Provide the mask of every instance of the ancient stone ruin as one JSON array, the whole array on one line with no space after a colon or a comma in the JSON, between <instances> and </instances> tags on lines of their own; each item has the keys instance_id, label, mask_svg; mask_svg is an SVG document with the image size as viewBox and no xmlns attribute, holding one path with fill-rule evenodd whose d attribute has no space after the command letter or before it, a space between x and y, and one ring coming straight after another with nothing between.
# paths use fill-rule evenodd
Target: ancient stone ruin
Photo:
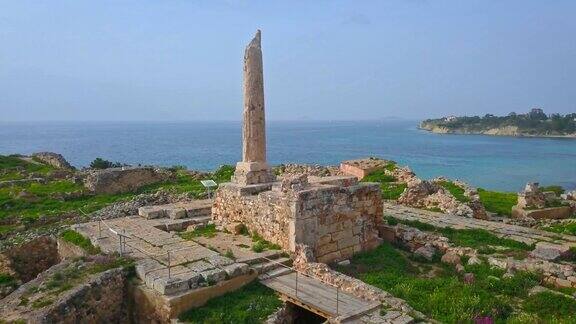
<instances>
[{"instance_id":1,"label":"ancient stone ruin","mask_svg":"<svg viewBox=\"0 0 576 324\"><path fill-rule=\"evenodd\" d=\"M355 176L309 177L305 175L286 175L281 181L277 181L266 161L266 152L262 55L260 43L261 35L259 30L246 49L244 60L243 159L238 164L232 182L221 185L217 192L213 209L213 219L218 225L233 231L244 226L253 234L258 234L268 241L280 245L283 249L294 252L297 244L304 244L310 247L319 261L330 262L350 258L354 253L375 247L380 243L377 226L381 221L382 209L380 188L377 184L359 183Z\"/></svg>"}]
</instances>

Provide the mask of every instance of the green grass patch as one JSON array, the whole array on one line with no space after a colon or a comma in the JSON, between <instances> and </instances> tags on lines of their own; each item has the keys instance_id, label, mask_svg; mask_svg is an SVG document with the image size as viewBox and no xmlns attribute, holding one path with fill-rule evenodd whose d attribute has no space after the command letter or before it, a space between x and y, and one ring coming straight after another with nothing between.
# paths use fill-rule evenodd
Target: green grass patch
<instances>
[{"instance_id":1,"label":"green grass patch","mask_svg":"<svg viewBox=\"0 0 576 324\"><path fill-rule=\"evenodd\" d=\"M217 170L212 173L212 179L218 183L230 181L235 171L235 167L230 165L221 165Z\"/></svg>"},{"instance_id":2,"label":"green grass patch","mask_svg":"<svg viewBox=\"0 0 576 324\"><path fill-rule=\"evenodd\" d=\"M510 216L512 207L518 203L518 197L516 193L499 192L493 191L489 191L479 188L478 191L480 198L481 203L482 203L487 211L491 212L496 213L503 216Z\"/></svg>"},{"instance_id":3,"label":"green grass patch","mask_svg":"<svg viewBox=\"0 0 576 324\"><path fill-rule=\"evenodd\" d=\"M218 231L217 232L216 225L214 224L210 224L202 227L199 227L191 231L184 232L179 234L183 239L190 240L194 238L200 237L204 237L211 238L215 236Z\"/></svg>"},{"instance_id":4,"label":"green grass patch","mask_svg":"<svg viewBox=\"0 0 576 324\"><path fill-rule=\"evenodd\" d=\"M0 155L0 181L7 180L17 180L26 178L29 173L36 173L40 174L45 175L49 173L54 170L54 168L45 164L28 162L14 156L6 156Z\"/></svg>"},{"instance_id":5,"label":"green grass patch","mask_svg":"<svg viewBox=\"0 0 576 324\"><path fill-rule=\"evenodd\" d=\"M464 195L465 191L465 190L451 181L441 181L437 183L447 190L459 201L465 203L469 202L471 200L466 196Z\"/></svg>"},{"instance_id":6,"label":"green grass patch","mask_svg":"<svg viewBox=\"0 0 576 324\"><path fill-rule=\"evenodd\" d=\"M407 187L407 183L383 183L382 185L381 183L382 195L383 199L393 200L397 200L401 195Z\"/></svg>"},{"instance_id":7,"label":"green grass patch","mask_svg":"<svg viewBox=\"0 0 576 324\"><path fill-rule=\"evenodd\" d=\"M373 182L384 183L397 181L395 177L391 175L387 175L384 170L378 170L373 172L372 172L364 177L361 181L368 182Z\"/></svg>"},{"instance_id":8,"label":"green grass patch","mask_svg":"<svg viewBox=\"0 0 576 324\"><path fill-rule=\"evenodd\" d=\"M464 229L442 228L436 227L432 225L418 221L401 220L390 216L385 216L385 219L389 225L393 226L400 223L419 229L423 231L434 232L446 237L453 243L458 246L462 246L474 248L479 250L479 252L489 254L490 254L496 251L490 247L497 246L502 247L506 249L499 250L502 252L521 251L531 251L534 247L525 243L509 239L499 237L483 229Z\"/></svg>"},{"instance_id":9,"label":"green grass patch","mask_svg":"<svg viewBox=\"0 0 576 324\"><path fill-rule=\"evenodd\" d=\"M471 322L479 316L490 316L498 320L506 320L513 312L515 303L514 299L526 296L528 289L538 284L539 276L535 274L520 272L510 278L501 278L505 271L498 269L492 269L487 265L467 266L466 270L475 274L477 280L472 284L464 284L458 274L449 266L441 264L422 264L410 259L406 254L386 243L373 250L357 254L352 258L350 266L340 268L339 270L356 277L367 283L388 291L395 296L406 300L410 305L437 320L448 323L465 322ZM430 277L430 267L435 267L434 275Z\"/></svg>"},{"instance_id":10,"label":"green grass patch","mask_svg":"<svg viewBox=\"0 0 576 324\"><path fill-rule=\"evenodd\" d=\"M259 253L268 250L280 250L281 248L279 245L271 243L263 238L257 233L252 234L252 240L253 244L251 249L255 252Z\"/></svg>"},{"instance_id":11,"label":"green grass patch","mask_svg":"<svg viewBox=\"0 0 576 324\"><path fill-rule=\"evenodd\" d=\"M549 185L551 186L546 186L540 187L540 191L543 192L553 192L558 196L565 193L565 189L561 186L557 185Z\"/></svg>"},{"instance_id":12,"label":"green grass patch","mask_svg":"<svg viewBox=\"0 0 576 324\"><path fill-rule=\"evenodd\" d=\"M90 254L98 254L100 251L100 249L92 244L90 240L79 233L71 229L66 229L68 230L63 231L60 236L62 240L73 244L80 247Z\"/></svg>"},{"instance_id":13,"label":"green grass patch","mask_svg":"<svg viewBox=\"0 0 576 324\"><path fill-rule=\"evenodd\" d=\"M563 323L576 323L576 301L572 298L556 293L550 292L541 292L528 297L522 304L522 307L525 312L535 315L543 322L548 323L556 322Z\"/></svg>"},{"instance_id":14,"label":"green grass patch","mask_svg":"<svg viewBox=\"0 0 576 324\"><path fill-rule=\"evenodd\" d=\"M282 304L275 294L274 291L255 281L238 290L210 300L207 304L200 308L191 309L180 315L179 319L187 323L228 323L232 324L241 323L249 324L256 323L261 323Z\"/></svg>"}]
</instances>

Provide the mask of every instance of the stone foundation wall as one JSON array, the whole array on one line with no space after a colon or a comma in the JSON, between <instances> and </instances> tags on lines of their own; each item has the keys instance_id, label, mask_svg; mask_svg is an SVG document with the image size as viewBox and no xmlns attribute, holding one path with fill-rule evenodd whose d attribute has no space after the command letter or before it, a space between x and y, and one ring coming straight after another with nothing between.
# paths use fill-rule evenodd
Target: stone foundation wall
<instances>
[{"instance_id":1,"label":"stone foundation wall","mask_svg":"<svg viewBox=\"0 0 576 324\"><path fill-rule=\"evenodd\" d=\"M265 239L280 246L285 250L294 251L297 243L305 244L313 248L315 254L320 262L329 262L347 259L357 252L373 248L380 243L377 228L381 221L383 211L380 188L377 184L358 183L353 177L331 177L315 179L312 183L308 184L306 179L299 175L298 179L286 179L281 183L275 183L272 189L253 195L245 194L244 187L232 183L222 185L217 192L213 209L213 219L217 224L227 227L242 223L252 232L256 232Z\"/></svg>"},{"instance_id":2,"label":"stone foundation wall","mask_svg":"<svg viewBox=\"0 0 576 324\"><path fill-rule=\"evenodd\" d=\"M290 250L290 243L288 238L288 234L290 227L290 222L293 222L290 209L290 203L287 199L283 199L277 192L269 191L262 192L256 195L244 195L236 185L231 183L227 184L222 184L216 193L215 202L212 209L212 215L215 222L226 227L240 223L244 224L251 232L255 232L270 242L280 245L284 250Z\"/></svg>"},{"instance_id":3,"label":"stone foundation wall","mask_svg":"<svg viewBox=\"0 0 576 324\"><path fill-rule=\"evenodd\" d=\"M297 199L295 203L296 215L294 224L295 242L308 245L313 248L318 261L326 263L350 258L355 253L376 247L380 242L377 226L381 221L383 210L379 185L357 184L350 186L326 186L298 192Z\"/></svg>"},{"instance_id":4,"label":"stone foundation wall","mask_svg":"<svg viewBox=\"0 0 576 324\"><path fill-rule=\"evenodd\" d=\"M56 240L48 236L44 236L21 245L19 245L4 252L0 256L0 272L4 273L13 274L19 279L24 282L32 280L40 273L54 265L60 261Z\"/></svg>"},{"instance_id":5,"label":"stone foundation wall","mask_svg":"<svg viewBox=\"0 0 576 324\"><path fill-rule=\"evenodd\" d=\"M126 273L121 269L112 269L98 275L87 283L78 288L75 288L72 292L61 299L53 307L49 307L46 313L42 314L37 318L38 322L49 323L103 323L107 322L114 323L121 323L128 322L128 316L126 280Z\"/></svg>"}]
</instances>

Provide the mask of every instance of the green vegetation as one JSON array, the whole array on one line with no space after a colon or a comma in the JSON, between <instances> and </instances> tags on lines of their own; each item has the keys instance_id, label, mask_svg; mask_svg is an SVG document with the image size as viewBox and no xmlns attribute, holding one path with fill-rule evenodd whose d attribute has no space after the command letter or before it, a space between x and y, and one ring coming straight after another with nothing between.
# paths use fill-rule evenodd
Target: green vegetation
<instances>
[{"instance_id":1,"label":"green vegetation","mask_svg":"<svg viewBox=\"0 0 576 324\"><path fill-rule=\"evenodd\" d=\"M385 218L390 226L400 223L417 228L423 231L434 232L446 237L453 243L458 246L463 246L477 249L480 253L489 254L496 252L495 247L501 247L498 251L505 253L516 252L521 255L528 251L532 250L533 246L520 242L509 239L499 237L483 229L465 229L439 228L429 224L415 221L400 220L391 216L386 216Z\"/></svg>"},{"instance_id":2,"label":"green vegetation","mask_svg":"<svg viewBox=\"0 0 576 324\"><path fill-rule=\"evenodd\" d=\"M395 170L396 170L397 166L397 163L394 161L389 161L387 165L383 168L391 172Z\"/></svg>"},{"instance_id":3,"label":"green vegetation","mask_svg":"<svg viewBox=\"0 0 576 324\"><path fill-rule=\"evenodd\" d=\"M576 300L572 298L553 292L541 292L528 297L522 304L523 310L528 313L535 315L534 322L543 322L550 323L557 322L572 323L576 322L575 313L576 315Z\"/></svg>"},{"instance_id":4,"label":"green vegetation","mask_svg":"<svg viewBox=\"0 0 576 324\"><path fill-rule=\"evenodd\" d=\"M383 199L394 200L398 199L407 187L407 183L382 183L381 186Z\"/></svg>"},{"instance_id":5,"label":"green vegetation","mask_svg":"<svg viewBox=\"0 0 576 324\"><path fill-rule=\"evenodd\" d=\"M85 191L82 185L68 180L52 180L45 183L33 183L19 184L9 187L0 188L0 219L12 218L27 225L34 224L39 217L43 216L56 218L67 213L75 213L80 210L84 213L93 212L113 203L129 199L139 194L156 192L161 189L173 191L179 193L187 193L191 196L198 198L204 196L205 190L199 181L183 168L178 167L171 170L175 173L175 180L146 186L134 192L114 195L104 194L96 195ZM28 162L16 157L0 155L0 180L27 178L30 173L47 174L55 169L43 164ZM229 181L235 167L226 165L216 170L210 177L219 183ZM14 228L13 224L0 226L0 234L6 233Z\"/></svg>"},{"instance_id":6,"label":"green vegetation","mask_svg":"<svg viewBox=\"0 0 576 324\"><path fill-rule=\"evenodd\" d=\"M516 193L511 193L491 191L485 190L479 187L478 191L480 198L481 203L483 204L487 211L491 212L496 213L503 216L510 216L512 207L517 204L518 198Z\"/></svg>"},{"instance_id":7,"label":"green vegetation","mask_svg":"<svg viewBox=\"0 0 576 324\"><path fill-rule=\"evenodd\" d=\"M553 192L558 196L564 193L565 193L565 189L561 186L557 185L549 185L551 186L546 186L540 187L540 191L543 192Z\"/></svg>"},{"instance_id":8,"label":"green vegetation","mask_svg":"<svg viewBox=\"0 0 576 324\"><path fill-rule=\"evenodd\" d=\"M111 162L107 160L101 159L103 158L98 157L90 163L90 168L97 169L104 169L116 167L121 167L125 165L119 162Z\"/></svg>"},{"instance_id":9,"label":"green vegetation","mask_svg":"<svg viewBox=\"0 0 576 324\"><path fill-rule=\"evenodd\" d=\"M227 323L231 324L242 323L248 324L257 323L261 323L281 305L281 301L276 296L274 291L255 281L238 290L210 300L206 305L200 308L192 309L180 315L179 320L189 323Z\"/></svg>"},{"instance_id":10,"label":"green vegetation","mask_svg":"<svg viewBox=\"0 0 576 324\"><path fill-rule=\"evenodd\" d=\"M469 202L471 200L466 196L464 195L465 191L465 190L451 181L440 181L439 184L447 190L459 201L465 203Z\"/></svg>"},{"instance_id":11,"label":"green vegetation","mask_svg":"<svg viewBox=\"0 0 576 324\"><path fill-rule=\"evenodd\" d=\"M196 228L192 231L182 232L184 233L179 233L180 237L187 240L191 240L194 238L201 237L201 236L209 238L216 236L217 231L216 226L215 224L210 224L205 226Z\"/></svg>"},{"instance_id":12,"label":"green vegetation","mask_svg":"<svg viewBox=\"0 0 576 324\"><path fill-rule=\"evenodd\" d=\"M38 286L31 286L21 297L21 305L27 305L31 299L35 300L31 304L31 308L40 308L49 305L62 293L86 281L91 275L103 272L110 269L117 268L128 270L132 269L134 265L133 261L125 258L109 255L100 255L86 258L80 258L73 261L63 269L54 273L41 284Z\"/></svg>"},{"instance_id":13,"label":"green vegetation","mask_svg":"<svg viewBox=\"0 0 576 324\"><path fill-rule=\"evenodd\" d=\"M567 223L563 223L553 224L542 227L542 229L547 231L564 234L575 235L576 235L576 220L575 222Z\"/></svg>"},{"instance_id":14,"label":"green vegetation","mask_svg":"<svg viewBox=\"0 0 576 324\"><path fill-rule=\"evenodd\" d=\"M421 127L425 129L432 129L436 127L440 127L446 129L450 132L475 133L482 133L490 129L509 127L517 127L519 133L523 135L550 136L567 135L576 133L576 113L568 114L564 116L557 114L552 114L548 117L541 109L534 109L526 114L521 114L511 113L507 116L500 117L488 114L483 117L476 116L472 117L460 117L436 119L429 119L422 122Z\"/></svg>"},{"instance_id":15,"label":"green vegetation","mask_svg":"<svg viewBox=\"0 0 576 324\"><path fill-rule=\"evenodd\" d=\"M377 170L365 176L362 180L362 181L367 182L372 182L385 183L392 182L396 181L395 177L391 175L387 175L384 170Z\"/></svg>"},{"instance_id":16,"label":"green vegetation","mask_svg":"<svg viewBox=\"0 0 576 324\"><path fill-rule=\"evenodd\" d=\"M252 243L253 241L252 250L257 253L262 252L268 250L280 250L281 248L279 245L271 243L263 238L257 233L252 234Z\"/></svg>"},{"instance_id":17,"label":"green vegetation","mask_svg":"<svg viewBox=\"0 0 576 324\"><path fill-rule=\"evenodd\" d=\"M541 312L530 307L530 299L527 295L528 290L539 283L540 275L527 272L518 272L512 277L503 276L506 271L484 264L464 267L467 272L475 273L475 282L466 285L462 280L461 275L456 273L451 266L438 263L419 263L405 253L386 243L373 250L360 253L353 257L350 266L342 266L337 269L358 278L367 283L388 291L397 297L404 299L416 309L437 320L448 323L465 322L473 322L476 318L484 316L492 317L497 322L509 320L523 313L541 316ZM561 311L555 314L559 321L568 322L573 314ZM571 309L573 301L561 300L559 307L567 310ZM527 298L524 307L517 306L525 298Z\"/></svg>"},{"instance_id":18,"label":"green vegetation","mask_svg":"<svg viewBox=\"0 0 576 324\"><path fill-rule=\"evenodd\" d=\"M50 166L44 164L27 162L22 159L15 156L6 156L0 155L0 181L9 180L17 180L26 178L27 174L34 173L41 175L46 175L55 169Z\"/></svg>"},{"instance_id":19,"label":"green vegetation","mask_svg":"<svg viewBox=\"0 0 576 324\"><path fill-rule=\"evenodd\" d=\"M68 242L80 247L90 254L96 254L100 253L100 249L92 244L90 240L79 233L71 229L69 229L62 232L60 236L64 241Z\"/></svg>"},{"instance_id":20,"label":"green vegetation","mask_svg":"<svg viewBox=\"0 0 576 324\"><path fill-rule=\"evenodd\" d=\"M221 165L212 175L212 179L218 183L230 181L230 180L233 175L235 171L235 167L230 165Z\"/></svg>"}]
</instances>

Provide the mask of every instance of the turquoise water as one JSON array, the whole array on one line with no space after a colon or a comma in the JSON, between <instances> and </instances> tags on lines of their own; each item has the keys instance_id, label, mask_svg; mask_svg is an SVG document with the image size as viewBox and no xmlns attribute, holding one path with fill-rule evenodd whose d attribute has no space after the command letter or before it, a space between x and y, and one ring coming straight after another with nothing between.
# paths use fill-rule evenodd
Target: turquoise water
<instances>
[{"instance_id":1,"label":"turquoise water","mask_svg":"<svg viewBox=\"0 0 576 324\"><path fill-rule=\"evenodd\" d=\"M337 164L343 160L369 156L376 156L395 160L410 167L423 178L430 178L441 175L464 180L476 186L500 190L519 191L527 181L538 181L543 184L559 184L569 188L576 188L576 139L523 138L464 135L444 135L427 133L416 128L417 121L380 121L376 122L268 122L268 159L271 164L292 162L301 163ZM132 164L184 165L191 169L210 170L222 164L234 164L241 157L240 122L229 122L138 123L0 123L0 154L21 153L25 154L44 150L58 152L64 155L74 166L86 166L96 157Z\"/></svg>"}]
</instances>

